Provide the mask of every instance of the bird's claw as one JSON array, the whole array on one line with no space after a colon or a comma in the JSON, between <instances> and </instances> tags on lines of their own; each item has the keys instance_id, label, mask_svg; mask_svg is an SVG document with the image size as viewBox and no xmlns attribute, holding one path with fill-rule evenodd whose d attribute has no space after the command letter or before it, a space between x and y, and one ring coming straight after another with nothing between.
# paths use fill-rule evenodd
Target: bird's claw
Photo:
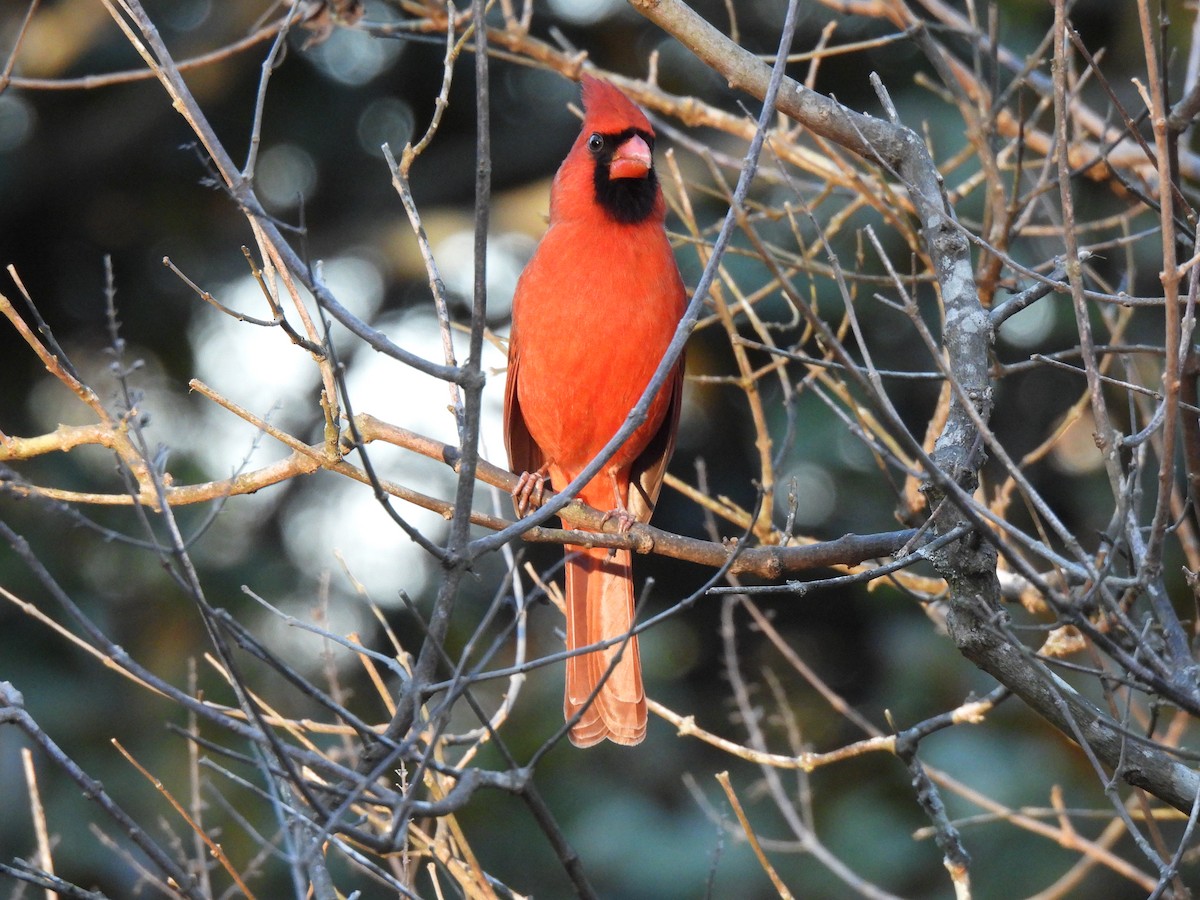
<instances>
[{"instance_id":1,"label":"bird's claw","mask_svg":"<svg viewBox=\"0 0 1200 900\"><path fill-rule=\"evenodd\" d=\"M518 517L523 517L533 510L541 506L544 500L545 486L547 479L546 469L544 467L535 472L521 472L516 485L512 491L514 506Z\"/></svg>"},{"instance_id":2,"label":"bird's claw","mask_svg":"<svg viewBox=\"0 0 1200 900\"><path fill-rule=\"evenodd\" d=\"M604 513L601 522L602 527L611 519L617 520L617 530L619 534L626 534L637 520L625 507L618 507Z\"/></svg>"}]
</instances>

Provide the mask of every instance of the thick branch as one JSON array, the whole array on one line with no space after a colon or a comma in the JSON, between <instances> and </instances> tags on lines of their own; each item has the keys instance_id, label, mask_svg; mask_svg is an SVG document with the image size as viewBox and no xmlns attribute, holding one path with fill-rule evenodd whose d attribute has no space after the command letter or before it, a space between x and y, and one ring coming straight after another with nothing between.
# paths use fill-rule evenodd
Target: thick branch
<instances>
[{"instance_id":1,"label":"thick branch","mask_svg":"<svg viewBox=\"0 0 1200 900\"><path fill-rule=\"evenodd\" d=\"M674 534L641 523L635 524L625 533L619 533L617 522L575 499L558 513L567 522L589 530L583 532L539 527L532 528L522 534L525 541L628 548L642 554L652 553L715 568L722 566L737 551L738 555L731 568L732 572L775 580L789 573L839 565L856 565L866 560L892 556L914 536L913 529L866 535L846 535L834 540L801 546L744 548L738 551L735 544L710 542ZM445 463L457 472L460 465L460 454L457 448L385 423L366 414L360 414L355 420L364 441L380 440L416 451ZM480 459L476 469L477 480L510 493L519 479L513 473ZM493 528L492 521L479 522Z\"/></svg>"},{"instance_id":2,"label":"thick branch","mask_svg":"<svg viewBox=\"0 0 1200 900\"><path fill-rule=\"evenodd\" d=\"M1200 774L1153 746L1133 738L1114 721L1101 713L1089 702L1063 681L1033 662L1028 650L998 634L992 617L1001 615L993 605L978 598L973 602L957 603L947 621L953 639L965 656L1010 689L1064 734L1077 741L1086 741L1098 758L1128 784L1144 789L1179 810L1189 813L1200 790Z\"/></svg>"}]
</instances>

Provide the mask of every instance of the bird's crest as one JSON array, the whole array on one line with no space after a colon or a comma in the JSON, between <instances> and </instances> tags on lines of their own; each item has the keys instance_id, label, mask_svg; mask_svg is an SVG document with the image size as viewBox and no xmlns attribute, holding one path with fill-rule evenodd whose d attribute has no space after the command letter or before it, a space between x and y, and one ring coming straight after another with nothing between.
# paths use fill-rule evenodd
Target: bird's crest
<instances>
[{"instance_id":1,"label":"bird's crest","mask_svg":"<svg viewBox=\"0 0 1200 900\"><path fill-rule=\"evenodd\" d=\"M624 95L619 89L607 82L588 75L582 75L582 98L585 114L585 129L606 134L618 134L632 127L653 134L653 128L641 109Z\"/></svg>"}]
</instances>

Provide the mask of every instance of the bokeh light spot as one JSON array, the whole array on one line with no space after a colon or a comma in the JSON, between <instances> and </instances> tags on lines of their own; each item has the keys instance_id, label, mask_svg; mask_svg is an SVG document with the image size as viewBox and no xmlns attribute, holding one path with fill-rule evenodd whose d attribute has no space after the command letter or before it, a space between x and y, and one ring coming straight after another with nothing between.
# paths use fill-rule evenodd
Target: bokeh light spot
<instances>
[{"instance_id":1,"label":"bokeh light spot","mask_svg":"<svg viewBox=\"0 0 1200 900\"><path fill-rule=\"evenodd\" d=\"M212 0L174 0L176 1L163 7L164 21L168 27L180 32L186 32L194 30L202 25L208 20L212 10Z\"/></svg>"},{"instance_id":2,"label":"bokeh light spot","mask_svg":"<svg viewBox=\"0 0 1200 900\"><path fill-rule=\"evenodd\" d=\"M1096 423L1089 410L1083 410L1067 427L1055 445L1051 453L1051 459L1056 468L1071 475L1083 475L1100 469L1103 465L1103 459L1095 439Z\"/></svg>"},{"instance_id":3,"label":"bokeh light spot","mask_svg":"<svg viewBox=\"0 0 1200 900\"><path fill-rule=\"evenodd\" d=\"M256 170L256 183L259 194L266 203L278 209L290 209L296 207L301 200L311 196L317 185L317 166L311 155L304 149L292 144L282 143L268 148L260 154Z\"/></svg>"},{"instance_id":4,"label":"bokeh light spot","mask_svg":"<svg viewBox=\"0 0 1200 900\"><path fill-rule=\"evenodd\" d=\"M339 27L327 39L309 50L308 56L325 76L340 83L352 86L361 86L367 84L392 66L401 54L404 44L399 41L379 39L364 32Z\"/></svg>"},{"instance_id":5,"label":"bokeh light spot","mask_svg":"<svg viewBox=\"0 0 1200 900\"><path fill-rule=\"evenodd\" d=\"M821 524L833 513L837 500L837 493L835 484L829 472L822 466L807 462L800 462L785 473L780 482L795 481L795 495L798 499L795 515L796 526L809 527ZM780 515L786 515L789 490L778 490L776 494Z\"/></svg>"},{"instance_id":6,"label":"bokeh light spot","mask_svg":"<svg viewBox=\"0 0 1200 900\"><path fill-rule=\"evenodd\" d=\"M555 17L561 21L569 22L574 25L591 25L613 16L617 11L624 7L623 3L618 0L548 0L548 6Z\"/></svg>"},{"instance_id":7,"label":"bokeh light spot","mask_svg":"<svg viewBox=\"0 0 1200 900\"><path fill-rule=\"evenodd\" d=\"M1013 346L1025 348L1038 345L1048 337L1054 326L1054 307L1048 297L1011 316L1000 326L999 335L1005 342Z\"/></svg>"},{"instance_id":8,"label":"bokeh light spot","mask_svg":"<svg viewBox=\"0 0 1200 900\"><path fill-rule=\"evenodd\" d=\"M525 234L509 233L491 238L488 243L487 266L488 314L493 319L506 318L509 314L517 281L535 246L534 241ZM471 298L474 288L474 233L470 230L460 230L449 235L433 249L448 292L462 298Z\"/></svg>"},{"instance_id":9,"label":"bokeh light spot","mask_svg":"<svg viewBox=\"0 0 1200 900\"><path fill-rule=\"evenodd\" d=\"M33 132L36 122L36 115L31 104L21 97L10 92L0 96L0 153L13 150L23 145Z\"/></svg>"},{"instance_id":10,"label":"bokeh light spot","mask_svg":"<svg viewBox=\"0 0 1200 900\"><path fill-rule=\"evenodd\" d=\"M385 143L389 144L394 156L399 157L403 148L413 137L415 121L411 107L401 100L385 97L371 102L360 114L357 125L357 135L360 146L364 152L373 157L382 158L381 146Z\"/></svg>"}]
</instances>

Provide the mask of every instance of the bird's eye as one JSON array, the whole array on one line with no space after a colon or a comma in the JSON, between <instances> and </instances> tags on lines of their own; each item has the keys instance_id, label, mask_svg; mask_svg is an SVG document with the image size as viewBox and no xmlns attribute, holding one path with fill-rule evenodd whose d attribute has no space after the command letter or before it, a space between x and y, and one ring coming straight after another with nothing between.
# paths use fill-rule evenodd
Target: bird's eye
<instances>
[{"instance_id":1,"label":"bird's eye","mask_svg":"<svg viewBox=\"0 0 1200 900\"><path fill-rule=\"evenodd\" d=\"M603 137L598 133L592 133L588 139L587 144L588 149L593 153L599 153L604 145Z\"/></svg>"}]
</instances>

